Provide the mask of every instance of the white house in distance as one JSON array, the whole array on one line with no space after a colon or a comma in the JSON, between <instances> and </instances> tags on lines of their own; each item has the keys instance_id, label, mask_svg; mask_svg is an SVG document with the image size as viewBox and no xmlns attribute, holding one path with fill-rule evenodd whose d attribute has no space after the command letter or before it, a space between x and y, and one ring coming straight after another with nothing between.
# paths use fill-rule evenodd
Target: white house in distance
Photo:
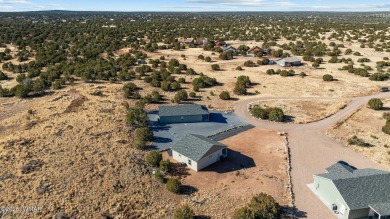
<instances>
[{"instance_id":1,"label":"white house in distance","mask_svg":"<svg viewBox=\"0 0 390 219\"><path fill-rule=\"evenodd\" d=\"M222 159L227 157L227 146L225 145L200 135L188 134L177 142L172 148L172 157L177 161L182 163L186 163L188 167L196 171L198 171Z\"/></svg>"}]
</instances>

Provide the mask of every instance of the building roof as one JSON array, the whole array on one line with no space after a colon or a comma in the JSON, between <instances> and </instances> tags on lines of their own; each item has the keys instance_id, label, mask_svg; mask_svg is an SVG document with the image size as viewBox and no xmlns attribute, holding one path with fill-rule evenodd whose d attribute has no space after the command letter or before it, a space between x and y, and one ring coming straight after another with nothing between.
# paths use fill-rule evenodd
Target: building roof
<instances>
[{"instance_id":1,"label":"building roof","mask_svg":"<svg viewBox=\"0 0 390 219\"><path fill-rule=\"evenodd\" d=\"M287 57L283 59L281 59L281 61L290 62L300 62L301 60L297 57Z\"/></svg>"},{"instance_id":2,"label":"building roof","mask_svg":"<svg viewBox=\"0 0 390 219\"><path fill-rule=\"evenodd\" d=\"M165 106L160 106L159 109L159 114L160 118L162 116L170 117L168 116L179 116L198 115L202 115L209 114L209 113L208 109L204 106L203 105L191 104L185 104L181 105Z\"/></svg>"},{"instance_id":3,"label":"building roof","mask_svg":"<svg viewBox=\"0 0 390 219\"><path fill-rule=\"evenodd\" d=\"M223 149L227 146L223 144L215 141L203 136L199 135L192 134L188 134L177 142L171 149L197 162L198 161L207 156L215 152Z\"/></svg>"},{"instance_id":4,"label":"building roof","mask_svg":"<svg viewBox=\"0 0 390 219\"><path fill-rule=\"evenodd\" d=\"M357 169L353 167L346 163L342 161L339 161L339 162L325 169L329 173L352 173L352 172Z\"/></svg>"},{"instance_id":5,"label":"building roof","mask_svg":"<svg viewBox=\"0 0 390 219\"><path fill-rule=\"evenodd\" d=\"M382 216L390 216L390 202L386 202L388 203L378 203L370 205L369 207Z\"/></svg>"},{"instance_id":6,"label":"building roof","mask_svg":"<svg viewBox=\"0 0 390 219\"><path fill-rule=\"evenodd\" d=\"M346 168L339 165L336 166L334 165L328 168L332 171L324 174L315 175L324 178L331 180L341 195L348 206L352 210L357 209L368 208L369 205L374 205L378 203L387 203L390 199L390 172L373 169L356 169L350 172L351 168ZM344 168L346 169L339 172L340 168Z\"/></svg>"}]
</instances>

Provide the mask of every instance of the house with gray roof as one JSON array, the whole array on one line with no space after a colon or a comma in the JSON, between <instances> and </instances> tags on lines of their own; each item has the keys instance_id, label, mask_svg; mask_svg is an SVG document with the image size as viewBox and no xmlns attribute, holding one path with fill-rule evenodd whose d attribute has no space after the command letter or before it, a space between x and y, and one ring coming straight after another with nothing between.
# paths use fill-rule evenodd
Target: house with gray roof
<instances>
[{"instance_id":1,"label":"house with gray roof","mask_svg":"<svg viewBox=\"0 0 390 219\"><path fill-rule=\"evenodd\" d=\"M184 123L205 122L209 122L210 116L210 114L206 106L194 104L184 104L182 105L165 106L161 106L160 105L158 114L159 116L159 121L161 124L176 123Z\"/></svg>"},{"instance_id":2,"label":"house with gray roof","mask_svg":"<svg viewBox=\"0 0 390 219\"><path fill-rule=\"evenodd\" d=\"M223 144L200 135L188 134L177 142L171 149L173 159L181 163L185 163L188 167L196 171L203 169L208 166L221 160L222 159L227 157L227 146Z\"/></svg>"},{"instance_id":3,"label":"house with gray roof","mask_svg":"<svg viewBox=\"0 0 390 219\"><path fill-rule=\"evenodd\" d=\"M329 209L335 212L338 218L349 219L367 218L378 219L390 219L390 172L373 169L357 169L344 162L340 162L327 168L327 173L319 174L314 175L314 183L308 185L309 187Z\"/></svg>"},{"instance_id":4,"label":"house with gray roof","mask_svg":"<svg viewBox=\"0 0 390 219\"><path fill-rule=\"evenodd\" d=\"M300 66L302 64L300 59L297 57L285 57L287 58L280 59L276 61L277 64L283 67Z\"/></svg>"}]
</instances>

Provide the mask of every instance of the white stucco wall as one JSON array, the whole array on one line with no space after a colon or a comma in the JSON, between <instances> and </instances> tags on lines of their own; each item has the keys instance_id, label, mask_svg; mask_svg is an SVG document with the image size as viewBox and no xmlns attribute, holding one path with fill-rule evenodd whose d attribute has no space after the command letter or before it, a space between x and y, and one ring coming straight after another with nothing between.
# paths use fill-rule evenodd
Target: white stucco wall
<instances>
[{"instance_id":1,"label":"white stucco wall","mask_svg":"<svg viewBox=\"0 0 390 219\"><path fill-rule=\"evenodd\" d=\"M188 167L196 171L198 171L218 161L219 161L220 156L222 156L224 151L220 150L196 162L183 155L182 155L177 152L173 150L172 151L172 155L173 159L179 162L181 162L186 163ZM189 160L191 160L191 164L189 164Z\"/></svg>"}]
</instances>

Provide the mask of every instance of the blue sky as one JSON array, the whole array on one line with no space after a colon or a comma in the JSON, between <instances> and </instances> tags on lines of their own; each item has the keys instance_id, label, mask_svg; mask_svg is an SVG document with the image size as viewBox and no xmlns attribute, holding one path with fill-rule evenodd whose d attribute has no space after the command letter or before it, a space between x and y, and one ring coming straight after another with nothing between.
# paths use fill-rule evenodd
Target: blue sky
<instances>
[{"instance_id":1,"label":"blue sky","mask_svg":"<svg viewBox=\"0 0 390 219\"><path fill-rule=\"evenodd\" d=\"M75 10L98 11L390 11L390 0L300 0L108 0L106 1L100 0L14 0L0 0L0 11L23 11L46 10Z\"/></svg>"}]
</instances>

